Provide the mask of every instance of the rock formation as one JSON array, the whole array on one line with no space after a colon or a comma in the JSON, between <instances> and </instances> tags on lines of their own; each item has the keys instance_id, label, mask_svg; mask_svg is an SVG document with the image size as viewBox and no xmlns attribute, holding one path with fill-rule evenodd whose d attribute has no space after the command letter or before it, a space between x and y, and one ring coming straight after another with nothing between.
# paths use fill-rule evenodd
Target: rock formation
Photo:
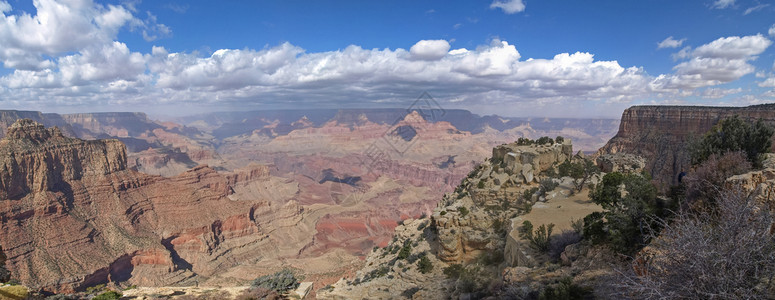
<instances>
[{"instance_id":1,"label":"rock formation","mask_svg":"<svg viewBox=\"0 0 775 300\"><path fill-rule=\"evenodd\" d=\"M775 105L768 104L745 107L711 107L689 106L636 106L626 109L623 113L618 133L603 147L599 150L597 154L627 153L642 156L646 161L645 169L651 174L654 179L664 184L677 184L677 177L681 170L688 170L690 163L688 144L694 138L700 137L722 119L736 115L747 120L754 121L760 118L771 125L775 124Z\"/></svg>"},{"instance_id":2,"label":"rock formation","mask_svg":"<svg viewBox=\"0 0 775 300\"><path fill-rule=\"evenodd\" d=\"M267 167L254 166L237 173L221 174L206 166L198 167L172 178L146 175L127 169L126 149L118 140L100 140L86 141L64 137L57 128L47 129L32 120L20 120L8 128L8 134L0 143L0 192L0 244L7 258L6 265L15 278L30 287L62 291L77 290L97 284L110 282L143 285L170 285L224 271L242 261L262 257L261 249L272 245L275 233L284 236L300 217L301 209L292 202L282 205L250 197L269 177Z\"/></svg>"}]
</instances>

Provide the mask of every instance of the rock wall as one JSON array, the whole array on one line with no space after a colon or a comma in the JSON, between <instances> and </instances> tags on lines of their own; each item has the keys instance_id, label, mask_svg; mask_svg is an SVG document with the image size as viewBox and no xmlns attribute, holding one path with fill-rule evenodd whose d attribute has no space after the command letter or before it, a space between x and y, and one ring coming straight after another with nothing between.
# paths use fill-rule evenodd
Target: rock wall
<instances>
[{"instance_id":1,"label":"rock wall","mask_svg":"<svg viewBox=\"0 0 775 300\"><path fill-rule=\"evenodd\" d=\"M645 169L651 174L654 179L664 184L677 184L677 175L683 170L688 170L691 162L688 149L688 144L691 139L700 137L722 119L736 115L748 120L762 119L769 124L775 124L775 104L744 107L711 107L689 106L636 106L626 109L623 113L618 133L603 147L598 151L598 155L623 152L644 157L646 161Z\"/></svg>"},{"instance_id":2,"label":"rock wall","mask_svg":"<svg viewBox=\"0 0 775 300\"><path fill-rule=\"evenodd\" d=\"M206 276L225 271L243 261L275 256L277 240L294 234L293 230L303 210L291 201L284 205L277 205L261 199L251 198L244 191L265 189L265 186L250 186L266 182L270 170L263 166L249 166L235 173L222 174L207 166L199 166L172 178L142 174L126 168L127 160L125 147L119 141L111 140L86 141L65 137L55 128L47 129L32 120L20 120L8 128L8 136L0 142L0 219L0 244L7 258L6 264L13 276L27 286L55 291L81 290L92 285L114 282L151 286L181 284L202 275Z\"/></svg>"},{"instance_id":3,"label":"rock wall","mask_svg":"<svg viewBox=\"0 0 775 300\"><path fill-rule=\"evenodd\" d=\"M64 137L58 128L45 129L42 124L26 119L15 123L7 129L7 138L0 142L0 195L0 199L16 199L29 193L36 193L64 188L59 184L63 181L79 180L83 177L96 176L103 176L126 169L126 151L124 145L117 140L86 141Z\"/></svg>"}]
</instances>

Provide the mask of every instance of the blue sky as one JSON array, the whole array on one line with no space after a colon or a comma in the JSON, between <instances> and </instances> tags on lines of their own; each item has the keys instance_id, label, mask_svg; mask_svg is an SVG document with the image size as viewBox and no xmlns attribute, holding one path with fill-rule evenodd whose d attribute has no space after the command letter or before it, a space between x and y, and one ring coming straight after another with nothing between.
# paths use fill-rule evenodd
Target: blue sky
<instances>
[{"instance_id":1,"label":"blue sky","mask_svg":"<svg viewBox=\"0 0 775 300\"><path fill-rule=\"evenodd\" d=\"M426 90L444 107L465 108L481 114L495 113L508 116L617 117L625 107L638 104L745 105L775 102L775 2L769 1L719 0L685 1L551 1L509 0L443 1L174 1L0 0L0 109L24 109L54 112L136 110L159 114L180 114L216 110L295 108L405 107Z\"/></svg>"}]
</instances>

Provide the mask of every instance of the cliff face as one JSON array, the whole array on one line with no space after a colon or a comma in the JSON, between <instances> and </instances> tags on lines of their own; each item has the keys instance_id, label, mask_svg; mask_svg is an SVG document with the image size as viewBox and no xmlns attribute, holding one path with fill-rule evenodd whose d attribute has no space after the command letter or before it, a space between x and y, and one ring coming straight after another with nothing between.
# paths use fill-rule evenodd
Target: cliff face
<instances>
[{"instance_id":1,"label":"cliff face","mask_svg":"<svg viewBox=\"0 0 775 300\"><path fill-rule=\"evenodd\" d=\"M122 143L117 140L86 141L64 137L58 128L47 129L41 124L28 119L25 119L15 123L7 129L7 138L0 142L0 199L17 199L27 194L62 189L61 182L79 180L83 177L98 176L103 176L126 169L126 150Z\"/></svg>"},{"instance_id":2,"label":"cliff face","mask_svg":"<svg viewBox=\"0 0 775 300\"><path fill-rule=\"evenodd\" d=\"M641 156L646 159L646 170L651 174L653 178L664 184L677 184L677 176L682 170L688 170L691 163L688 146L691 139L700 137L722 119L736 115L748 120L762 119L769 124L775 124L775 105L758 105L746 107L708 107L686 106L636 106L626 109L623 113L618 133L603 147L599 150L597 154L610 154L622 152Z\"/></svg>"},{"instance_id":3,"label":"cliff face","mask_svg":"<svg viewBox=\"0 0 775 300\"><path fill-rule=\"evenodd\" d=\"M222 174L206 166L197 167L171 178L143 174L127 169L126 148L117 140L101 140L87 141L64 137L57 128L47 129L32 120L21 120L8 127L8 136L0 142L0 244L7 258L6 265L17 280L30 287L59 291L77 290L100 283L121 282L146 286L180 284L200 276L223 272L243 261L268 255L259 250L270 247L274 235L289 235L288 229L300 218L301 209L292 202L279 206L266 201L249 197L249 191L267 189L260 185L268 180L269 169L262 166L251 166L236 173ZM282 217L286 221L276 221L274 217Z\"/></svg>"}]
</instances>

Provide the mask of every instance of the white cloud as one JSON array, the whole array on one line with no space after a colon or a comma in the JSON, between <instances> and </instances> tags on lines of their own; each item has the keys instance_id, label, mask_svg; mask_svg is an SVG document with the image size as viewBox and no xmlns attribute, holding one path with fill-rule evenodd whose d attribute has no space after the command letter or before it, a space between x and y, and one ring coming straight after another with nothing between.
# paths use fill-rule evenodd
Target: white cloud
<instances>
[{"instance_id":1,"label":"white cloud","mask_svg":"<svg viewBox=\"0 0 775 300\"><path fill-rule=\"evenodd\" d=\"M769 28L768 32L769 36L775 37L775 24L774 24Z\"/></svg>"},{"instance_id":2,"label":"white cloud","mask_svg":"<svg viewBox=\"0 0 775 300\"><path fill-rule=\"evenodd\" d=\"M196 53L174 52L155 46L148 52L134 52L116 38L119 29L149 30L148 24L156 24L155 16L148 14L146 20L140 20L122 6L101 6L86 0L64 4L51 0L35 1L39 15L3 15L0 24L0 56L13 70L0 78L0 104L4 107L50 110L54 107L77 106L89 111L96 106L126 105L130 110L143 103L237 105L308 105L313 103L320 106L388 106L414 98L419 91L430 91L442 105L454 103L469 107L487 107L493 111L516 107L538 107L548 111L553 107L620 107L645 99L665 101L700 95L712 99L741 92L736 89L724 89L713 86L733 81L756 70L750 63L773 43L762 35L720 38L695 48L685 46L675 57L680 60L672 73L652 76L639 67L621 66L616 60L600 61L588 52L562 53L542 58L523 58L515 45L496 39L486 45L452 50L447 40L421 40L408 49L367 49L354 45L336 51L309 52L288 42L259 50L247 49L222 49L205 56Z\"/></svg>"},{"instance_id":3,"label":"white cloud","mask_svg":"<svg viewBox=\"0 0 775 300\"><path fill-rule=\"evenodd\" d=\"M413 58L425 60L436 60L440 59L445 56L448 52L450 48L450 44L445 40L421 40L414 45L410 48L410 52Z\"/></svg>"},{"instance_id":4,"label":"white cloud","mask_svg":"<svg viewBox=\"0 0 775 300\"><path fill-rule=\"evenodd\" d=\"M490 8L493 9L500 8L507 14L512 14L524 11L525 9L525 5L522 0L495 0L491 3Z\"/></svg>"},{"instance_id":5,"label":"white cloud","mask_svg":"<svg viewBox=\"0 0 775 300\"><path fill-rule=\"evenodd\" d=\"M753 12L760 10L769 6L771 4L760 4L749 8L744 11L743 15L747 15Z\"/></svg>"},{"instance_id":6,"label":"white cloud","mask_svg":"<svg viewBox=\"0 0 775 300\"><path fill-rule=\"evenodd\" d=\"M720 38L693 50L684 49L675 56L681 58L689 58L689 60L674 66L675 74L657 76L654 84L654 89L693 89L730 82L738 79L743 76L755 72L755 67L748 62L754 60L772 44L770 40L759 34L753 36Z\"/></svg>"},{"instance_id":7,"label":"white cloud","mask_svg":"<svg viewBox=\"0 0 775 300\"><path fill-rule=\"evenodd\" d=\"M718 9L724 9L734 5L735 4L735 0L717 0L713 3L712 7Z\"/></svg>"},{"instance_id":8,"label":"white cloud","mask_svg":"<svg viewBox=\"0 0 775 300\"><path fill-rule=\"evenodd\" d=\"M135 18L129 10L123 6L94 4L91 0L69 1L47 0L32 1L37 11L35 15L25 13L17 15L5 15L13 8L5 1L0 1L0 59L5 67L20 70L41 70L53 67L53 62L44 57L55 57L61 54L77 52L89 48L98 48L112 43L121 28L128 25L135 26L144 22ZM162 26L168 30L164 25L153 22L153 26Z\"/></svg>"},{"instance_id":9,"label":"white cloud","mask_svg":"<svg viewBox=\"0 0 775 300\"><path fill-rule=\"evenodd\" d=\"M761 87L771 87L775 88L775 76L768 78L767 79L763 81L758 83L758 86Z\"/></svg>"},{"instance_id":10,"label":"white cloud","mask_svg":"<svg viewBox=\"0 0 775 300\"><path fill-rule=\"evenodd\" d=\"M742 92L742 88L731 89L715 88L708 88L704 90L700 94L702 98L714 99L718 99L724 97L728 95L734 94Z\"/></svg>"},{"instance_id":11,"label":"white cloud","mask_svg":"<svg viewBox=\"0 0 775 300\"><path fill-rule=\"evenodd\" d=\"M658 48L656 49L671 48L676 48L681 47L681 46L686 39L674 40L673 36L669 36L669 37L658 43L657 42Z\"/></svg>"}]
</instances>

